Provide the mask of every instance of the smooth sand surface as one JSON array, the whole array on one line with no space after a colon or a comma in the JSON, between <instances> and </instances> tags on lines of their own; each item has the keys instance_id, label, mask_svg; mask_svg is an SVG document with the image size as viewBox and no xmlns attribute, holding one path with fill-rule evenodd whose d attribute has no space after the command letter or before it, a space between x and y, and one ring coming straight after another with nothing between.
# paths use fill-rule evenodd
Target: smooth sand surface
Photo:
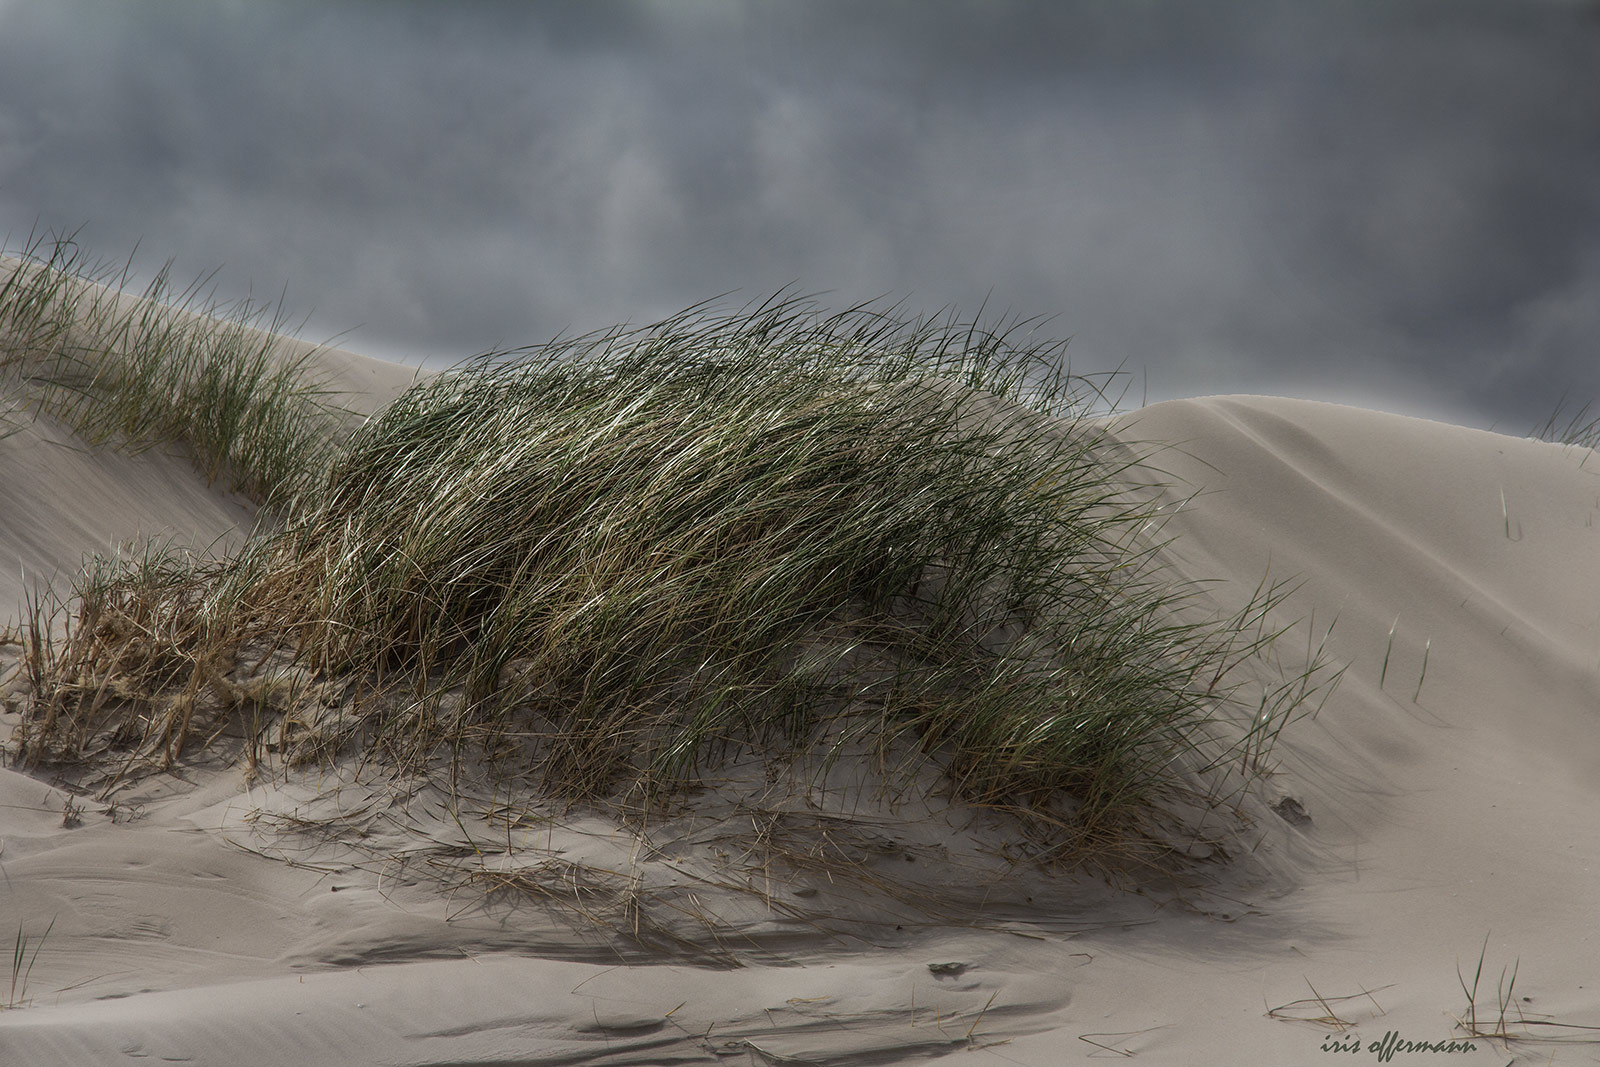
<instances>
[{"instance_id":1,"label":"smooth sand surface","mask_svg":"<svg viewBox=\"0 0 1600 1067\"><path fill-rule=\"evenodd\" d=\"M1286 663L1319 639L1346 674L1320 712L1284 731L1260 795L1220 822L1179 892L1053 874L992 855L1005 827L978 814L911 803L755 810L744 799L642 834L572 811L502 831L508 864L566 863L577 908L500 904L431 871L484 848L494 820L464 825L423 789L404 813L332 771L247 783L240 768L194 763L177 779L144 779L103 800L14 769L0 769L0 940L43 935L21 1007L0 1012L0 1064L596 1064L921 1062L949 1054L970 1063L1300 1064L1381 1062L1369 1042L1465 1040L1456 1023L1482 952L1478 1023L1497 1021L1496 980L1518 967L1506 1024L1560 1042L1475 1040L1473 1051L1391 1053L1387 1063L1600 1063L1600 1032L1539 1024L1600 1024L1600 457L1582 450L1328 404L1256 397L1220 397L1160 404L1116 419L1116 434L1166 473L1168 557L1223 607L1241 604L1265 577L1302 583L1280 610ZM84 554L149 534L224 544L244 536L252 509L210 487L173 456L89 453L43 422L0 443L0 605L7 616L34 579L72 572ZM851 851L855 880L794 864L743 865L753 827ZM333 351L325 365L375 400L403 387L412 372ZM360 828L340 836L296 830L296 821Z\"/></svg>"}]
</instances>

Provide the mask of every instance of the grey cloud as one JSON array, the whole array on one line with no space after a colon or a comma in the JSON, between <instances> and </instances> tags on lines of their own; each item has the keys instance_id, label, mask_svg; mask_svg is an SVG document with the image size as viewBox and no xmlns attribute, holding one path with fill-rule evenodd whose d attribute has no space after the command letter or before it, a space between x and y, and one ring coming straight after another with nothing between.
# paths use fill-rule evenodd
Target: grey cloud
<instances>
[{"instance_id":1,"label":"grey cloud","mask_svg":"<svg viewBox=\"0 0 1600 1067\"><path fill-rule=\"evenodd\" d=\"M1595 6L1554 0L1309 5L1301 2L853 3L321 4L261 1L220 5L16 0L0 9L0 227L77 226L107 256L133 246L268 292L287 282L293 307L315 306L312 332L358 327L356 347L446 357L669 312L731 288L747 299L792 282L839 305L886 292L930 313L948 303L1055 316L1079 366L1148 368L1155 394L1255 390L1366 397L1522 428L1562 392L1600 396L1590 309L1600 302L1600 25Z\"/></svg>"}]
</instances>

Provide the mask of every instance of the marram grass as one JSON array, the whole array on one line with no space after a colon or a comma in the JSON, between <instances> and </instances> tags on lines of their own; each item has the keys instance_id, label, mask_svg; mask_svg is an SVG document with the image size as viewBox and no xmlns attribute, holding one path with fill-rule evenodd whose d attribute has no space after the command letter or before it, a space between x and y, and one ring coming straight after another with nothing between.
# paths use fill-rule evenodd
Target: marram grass
<instances>
[{"instance_id":1,"label":"marram grass","mask_svg":"<svg viewBox=\"0 0 1600 1067\"><path fill-rule=\"evenodd\" d=\"M328 392L314 374L310 354L290 359L277 352L285 323L281 314L245 301L224 305L209 297L206 278L176 289L167 263L137 297L120 291L129 281L131 262L120 271L92 261L70 237L30 239L12 263L0 265L0 396L8 402L0 419L0 436L16 431L31 414L60 418L87 444L137 450L164 445L180 445L207 479L275 504L284 504L308 474L325 466L342 424Z\"/></svg>"},{"instance_id":2,"label":"marram grass","mask_svg":"<svg viewBox=\"0 0 1600 1067\"><path fill-rule=\"evenodd\" d=\"M961 797L1067 820L1073 833L1094 833L1155 802L1197 764L1233 755L1256 767L1284 724L1320 687L1312 669L1244 700L1233 674L1278 637L1264 622L1279 593L1265 589L1234 619L1196 622L1192 590L1162 575L1134 471L1088 417L1089 383L1062 373L1060 345L1019 343L1030 324L995 331L952 322L908 322L869 307L826 317L805 302L781 298L728 315L697 309L666 321L478 359L418 384L344 441L295 453L301 468L260 482L291 487L278 522L232 559L200 563L157 552L87 570L59 627L41 605L21 636L29 697L13 749L24 762L87 760L122 770L234 734L249 760L317 761L348 750L415 770L443 757L480 756L568 797L657 797L692 785L732 752L760 750L776 763L870 745L892 767L931 759ZM264 387L239 420L276 419L283 394ZM1216 745L1224 720L1247 723L1232 749Z\"/></svg>"}]
</instances>

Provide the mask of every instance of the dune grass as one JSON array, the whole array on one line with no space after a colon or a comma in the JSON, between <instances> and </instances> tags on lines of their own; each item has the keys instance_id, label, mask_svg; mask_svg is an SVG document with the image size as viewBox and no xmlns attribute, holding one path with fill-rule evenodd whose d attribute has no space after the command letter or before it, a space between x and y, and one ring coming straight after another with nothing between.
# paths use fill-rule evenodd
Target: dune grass
<instances>
[{"instance_id":1,"label":"dune grass","mask_svg":"<svg viewBox=\"0 0 1600 1067\"><path fill-rule=\"evenodd\" d=\"M1198 612L1195 587L1174 583L1154 562L1160 540L1137 460L1111 461L1090 382L1065 373L1061 343L1028 341L1033 322L992 329L952 320L908 321L873 306L825 316L806 301L781 297L725 315L702 307L644 329L620 329L477 359L418 384L346 439L331 436L301 378L246 373L228 441L280 442L272 457L228 443L204 454L282 510L235 558L203 562L161 550L90 566L68 604L35 604L21 643L31 696L13 748L24 762L94 761L123 770L149 759L166 766L225 732L242 736L246 759L308 762L350 751L409 770L470 756L537 777L562 797L655 799L687 788L735 751L764 751L774 764L868 750L893 774L932 761L960 797L1035 814L1082 841L1111 832L1197 769L1234 758L1258 770L1273 739L1320 688L1314 666L1270 686L1240 667L1267 654L1279 634L1265 620L1283 592L1264 587L1241 614L1221 621ZM19 363L42 380L43 405L136 444L161 437L202 416L187 400L215 359L266 368L265 349L208 343L202 330L151 359L110 359L134 399L106 410L60 398L97 395L96 360L52 341L74 322L27 311L49 287L29 274L6 335L30 343Z\"/></svg>"},{"instance_id":2,"label":"dune grass","mask_svg":"<svg viewBox=\"0 0 1600 1067\"><path fill-rule=\"evenodd\" d=\"M281 507L310 473L320 471L331 456L340 422L331 397L314 373L313 353L287 359L276 352L287 324L281 311L245 301L222 305L208 291L209 275L181 288L174 286L169 261L137 296L123 293L131 277L132 259L119 269L91 260L73 237L32 236L11 263L0 267L0 383L11 404L0 433L13 432L39 413L59 418L87 443L136 451L162 445L182 446L206 478Z\"/></svg>"}]
</instances>

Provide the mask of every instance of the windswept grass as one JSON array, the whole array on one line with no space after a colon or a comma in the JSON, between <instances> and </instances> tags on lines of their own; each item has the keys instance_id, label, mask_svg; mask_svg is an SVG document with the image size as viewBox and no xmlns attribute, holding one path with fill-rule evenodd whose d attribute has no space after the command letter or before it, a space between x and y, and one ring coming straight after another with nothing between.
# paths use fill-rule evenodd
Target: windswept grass
<instances>
[{"instance_id":1,"label":"windswept grass","mask_svg":"<svg viewBox=\"0 0 1600 1067\"><path fill-rule=\"evenodd\" d=\"M138 296L126 295L132 262L119 269L92 262L73 238L31 237L13 263L0 265L0 389L10 402L0 433L13 432L31 415L45 414L61 419L91 446L111 445L134 451L168 443L183 446L204 476L279 507L331 458L338 423L327 393L314 375L309 355L286 359L276 351L287 324L281 314L245 301L221 305L208 293L209 275L182 289L173 286L169 262Z\"/></svg>"},{"instance_id":2,"label":"windswept grass","mask_svg":"<svg viewBox=\"0 0 1600 1067\"><path fill-rule=\"evenodd\" d=\"M256 537L239 558L203 565L159 553L90 570L57 637L40 608L24 650L33 698L15 744L24 760L175 761L191 741L242 730L248 758L322 759L348 747L408 768L471 754L538 773L548 789L570 797L655 796L688 786L735 749L766 751L776 765L811 751L826 760L866 745L894 772L931 759L962 797L1032 813L1086 841L1156 802L1187 772L1235 756L1257 768L1280 728L1319 688L1313 669L1245 695L1234 671L1269 649L1278 635L1265 621L1282 591L1264 587L1241 615L1221 621L1198 616L1193 587L1176 585L1156 567L1156 517L1134 489L1144 473L1105 445L1090 383L1064 373L1061 345L1026 341L1032 322L992 330L950 320L909 322L869 306L826 317L804 301L780 298L727 315L698 308L670 320L477 359L416 386L345 441L314 483L324 444L297 444L289 472L264 479L268 496L292 501L280 528ZM235 428L274 423L268 434L313 433L302 392L245 390L266 408L241 410ZM1239 723L1232 746L1219 739L1226 722Z\"/></svg>"}]
</instances>

